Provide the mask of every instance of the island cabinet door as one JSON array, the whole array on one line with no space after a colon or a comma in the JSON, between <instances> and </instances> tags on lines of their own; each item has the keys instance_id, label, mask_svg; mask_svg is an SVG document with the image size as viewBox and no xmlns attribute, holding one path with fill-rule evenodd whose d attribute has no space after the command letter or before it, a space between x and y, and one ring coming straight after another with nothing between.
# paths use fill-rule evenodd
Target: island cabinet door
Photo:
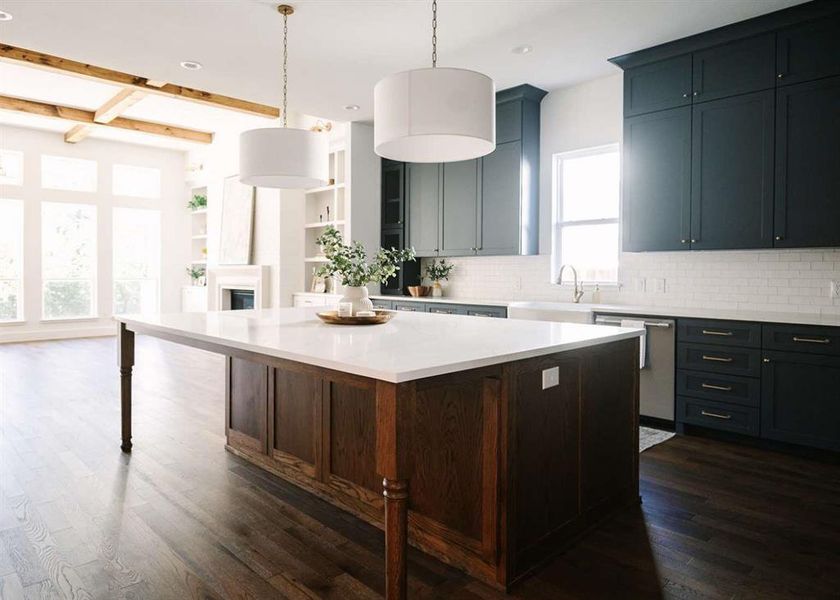
<instances>
[{"instance_id":1,"label":"island cabinet door","mask_svg":"<svg viewBox=\"0 0 840 600\"><path fill-rule=\"evenodd\" d=\"M269 432L270 454L272 458L286 468L295 470L311 478L320 477L322 398L323 383L321 377L310 372L288 368L273 368L272 373L273 391L269 408Z\"/></svg>"},{"instance_id":2,"label":"island cabinet door","mask_svg":"<svg viewBox=\"0 0 840 600\"><path fill-rule=\"evenodd\" d=\"M262 453L267 453L267 409L269 368L264 365L237 358L226 357L226 434L229 446L237 449Z\"/></svg>"}]
</instances>

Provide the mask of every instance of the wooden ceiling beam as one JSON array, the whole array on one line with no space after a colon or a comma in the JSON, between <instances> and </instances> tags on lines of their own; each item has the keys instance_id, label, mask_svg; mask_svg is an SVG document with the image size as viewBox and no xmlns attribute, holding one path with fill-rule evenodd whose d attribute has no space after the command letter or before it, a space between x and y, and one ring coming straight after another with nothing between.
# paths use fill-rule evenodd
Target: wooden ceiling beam
<instances>
[{"instance_id":1,"label":"wooden ceiling beam","mask_svg":"<svg viewBox=\"0 0 840 600\"><path fill-rule=\"evenodd\" d=\"M117 117L105 124L99 124L94 121L95 112L71 107L0 95L0 109L13 111L67 120L82 124L116 128L162 136L182 139L194 142L210 144L214 138L212 133L122 117Z\"/></svg>"},{"instance_id":2,"label":"wooden ceiling beam","mask_svg":"<svg viewBox=\"0 0 840 600\"><path fill-rule=\"evenodd\" d=\"M95 111L94 120L98 123L103 124L107 124L115 118L120 115L146 95L146 93L132 88L125 88Z\"/></svg>"},{"instance_id":3,"label":"wooden ceiling beam","mask_svg":"<svg viewBox=\"0 0 840 600\"><path fill-rule=\"evenodd\" d=\"M0 43L0 59L29 65L54 71L102 81L156 94L265 117L278 118L280 113L279 108L253 102L146 78L31 50Z\"/></svg>"},{"instance_id":4,"label":"wooden ceiling beam","mask_svg":"<svg viewBox=\"0 0 840 600\"><path fill-rule=\"evenodd\" d=\"M76 143L86 138L92 132L93 128L92 126L83 124L77 124L67 131L64 136L64 141L67 143Z\"/></svg>"}]
</instances>

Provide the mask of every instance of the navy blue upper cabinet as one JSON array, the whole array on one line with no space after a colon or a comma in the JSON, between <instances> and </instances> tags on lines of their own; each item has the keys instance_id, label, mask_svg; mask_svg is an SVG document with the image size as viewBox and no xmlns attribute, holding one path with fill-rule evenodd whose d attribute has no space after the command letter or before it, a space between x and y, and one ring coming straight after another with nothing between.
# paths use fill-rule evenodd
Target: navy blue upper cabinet
<instances>
[{"instance_id":1,"label":"navy blue upper cabinet","mask_svg":"<svg viewBox=\"0 0 840 600\"><path fill-rule=\"evenodd\" d=\"M779 31L777 35L777 79L779 85L788 85L840 74L840 15L832 18L825 18L805 23Z\"/></svg>"},{"instance_id":2,"label":"navy blue upper cabinet","mask_svg":"<svg viewBox=\"0 0 840 600\"><path fill-rule=\"evenodd\" d=\"M436 256L439 250L439 223L441 188L441 165L437 163L407 163L406 168L406 197L408 212L408 236L407 245L414 247L417 256L422 257Z\"/></svg>"},{"instance_id":3,"label":"navy blue upper cabinet","mask_svg":"<svg viewBox=\"0 0 840 600\"><path fill-rule=\"evenodd\" d=\"M381 184L381 192L382 208L381 225L383 229L388 228L401 228L405 219L404 210L405 201L404 188L405 163L383 159L382 163Z\"/></svg>"},{"instance_id":4,"label":"navy blue upper cabinet","mask_svg":"<svg viewBox=\"0 0 840 600\"><path fill-rule=\"evenodd\" d=\"M776 117L775 247L803 247L840 246L840 76L789 86L777 89Z\"/></svg>"},{"instance_id":5,"label":"navy blue upper cabinet","mask_svg":"<svg viewBox=\"0 0 840 600\"><path fill-rule=\"evenodd\" d=\"M623 248L627 252L642 251L688 250L689 244L691 173L691 107L682 107L628 118L624 122L623 208L622 212Z\"/></svg>"},{"instance_id":6,"label":"navy blue upper cabinet","mask_svg":"<svg viewBox=\"0 0 840 600\"><path fill-rule=\"evenodd\" d=\"M478 158L473 160L443 163L443 189L439 256L462 256L475 253L477 246L477 217L480 198L480 180L481 162Z\"/></svg>"},{"instance_id":7,"label":"navy blue upper cabinet","mask_svg":"<svg viewBox=\"0 0 840 600\"><path fill-rule=\"evenodd\" d=\"M692 146L691 249L712 249L764 248L773 246L774 90L767 90L693 105Z\"/></svg>"},{"instance_id":8,"label":"navy blue upper cabinet","mask_svg":"<svg viewBox=\"0 0 840 600\"><path fill-rule=\"evenodd\" d=\"M692 56L687 54L629 69L624 72L624 116L627 117L691 104L692 82Z\"/></svg>"},{"instance_id":9,"label":"navy blue upper cabinet","mask_svg":"<svg viewBox=\"0 0 840 600\"><path fill-rule=\"evenodd\" d=\"M521 139L522 133L522 102L514 100L501 103L497 102L496 111L496 141L497 145Z\"/></svg>"},{"instance_id":10,"label":"navy blue upper cabinet","mask_svg":"<svg viewBox=\"0 0 840 600\"><path fill-rule=\"evenodd\" d=\"M692 73L693 79L692 96L695 103L773 88L776 82L775 63L775 34L765 34L693 53L693 64Z\"/></svg>"},{"instance_id":11,"label":"navy blue upper cabinet","mask_svg":"<svg viewBox=\"0 0 840 600\"><path fill-rule=\"evenodd\" d=\"M482 159L482 201L478 218L479 237L478 244L478 253L484 255L510 255L519 253L520 228L510 226L520 221L520 203L510 202L510 198L518 198L521 193L521 179L520 172L522 157L522 144L520 140L497 144L495 151Z\"/></svg>"}]
</instances>

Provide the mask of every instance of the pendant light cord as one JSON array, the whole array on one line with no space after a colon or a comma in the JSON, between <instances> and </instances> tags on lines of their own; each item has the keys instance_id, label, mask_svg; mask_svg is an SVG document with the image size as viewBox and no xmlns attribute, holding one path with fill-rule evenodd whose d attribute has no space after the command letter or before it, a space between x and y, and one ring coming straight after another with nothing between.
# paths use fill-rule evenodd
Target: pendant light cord
<instances>
[{"instance_id":1,"label":"pendant light cord","mask_svg":"<svg viewBox=\"0 0 840 600\"><path fill-rule=\"evenodd\" d=\"M437 25L437 0L433 0L432 3L432 67L435 68L437 60L437 37L436 33Z\"/></svg>"},{"instance_id":2,"label":"pendant light cord","mask_svg":"<svg viewBox=\"0 0 840 600\"><path fill-rule=\"evenodd\" d=\"M284 12L283 17L284 28L283 29L283 105L282 109L283 123L283 128L287 128L287 91L288 77L287 72L288 50L287 42L288 32L288 28L287 24L288 18L288 14Z\"/></svg>"}]
</instances>

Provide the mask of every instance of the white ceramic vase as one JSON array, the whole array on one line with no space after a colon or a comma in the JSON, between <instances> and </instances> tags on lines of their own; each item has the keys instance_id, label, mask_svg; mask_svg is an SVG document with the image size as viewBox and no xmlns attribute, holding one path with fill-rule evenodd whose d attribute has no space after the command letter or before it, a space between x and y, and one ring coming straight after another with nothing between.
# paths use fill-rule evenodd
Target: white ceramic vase
<instances>
[{"instance_id":1,"label":"white ceramic vase","mask_svg":"<svg viewBox=\"0 0 840 600\"><path fill-rule=\"evenodd\" d=\"M432 285L432 297L439 298L443 296L443 289L441 283L438 281L434 281Z\"/></svg>"},{"instance_id":2,"label":"white ceramic vase","mask_svg":"<svg viewBox=\"0 0 840 600\"><path fill-rule=\"evenodd\" d=\"M363 286L346 286L344 292L344 294L339 301L341 303L352 303L353 307L352 310L354 316L358 311L365 310L373 310L373 306L372 302L369 298L369 293L367 288Z\"/></svg>"}]
</instances>

